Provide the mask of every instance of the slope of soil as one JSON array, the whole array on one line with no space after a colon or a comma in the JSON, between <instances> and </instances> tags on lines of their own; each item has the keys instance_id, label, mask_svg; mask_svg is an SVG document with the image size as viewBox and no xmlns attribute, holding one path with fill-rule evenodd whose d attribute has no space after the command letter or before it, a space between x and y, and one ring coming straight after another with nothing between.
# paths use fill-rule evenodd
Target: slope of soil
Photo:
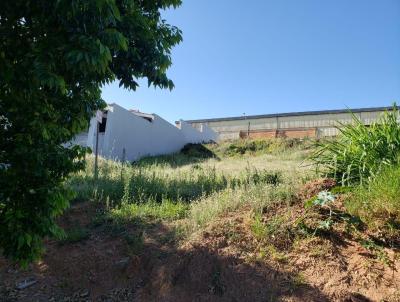
<instances>
[{"instance_id":1,"label":"slope of soil","mask_svg":"<svg viewBox=\"0 0 400 302\"><path fill-rule=\"evenodd\" d=\"M297 241L291 250L280 252L273 249L263 253L259 243L254 237L251 230L252 215L247 208L226 215L192 238L178 244L174 237L172 226L159 221L148 222L142 221L120 228L107 223L96 225L89 217L94 217L98 209L88 204L81 204L72 208L63 218L61 223L65 228L84 227L90 231L88 237L76 242L46 242L47 251L42 261L24 271L0 257L0 301L192 301L400 301L400 262L395 251L386 249L385 256L381 258L351 238L321 237L309 237ZM15 284L32 277L37 282L26 289L17 290Z\"/></svg>"}]
</instances>

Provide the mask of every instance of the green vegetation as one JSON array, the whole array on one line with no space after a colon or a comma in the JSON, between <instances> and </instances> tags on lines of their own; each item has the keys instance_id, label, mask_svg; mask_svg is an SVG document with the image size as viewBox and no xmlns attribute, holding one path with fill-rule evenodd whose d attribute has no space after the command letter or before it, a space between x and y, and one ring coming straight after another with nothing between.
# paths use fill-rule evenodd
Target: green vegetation
<instances>
[{"instance_id":1,"label":"green vegetation","mask_svg":"<svg viewBox=\"0 0 400 302\"><path fill-rule=\"evenodd\" d=\"M201 165L191 164L179 169L168 168L163 164L152 164L146 167L142 165L123 166L122 164L105 161L101 162L99 172L100 176L98 180L94 180L92 171L92 159L90 159L86 170L74 175L68 182L77 194L77 199L84 200L90 199L101 200L108 200L113 204L119 204L123 201L141 203L159 203L166 200L189 202L228 188L234 189L240 187L249 186L253 184L264 184L277 185L283 180L280 172L256 169L247 165L243 167L243 171L239 171L237 175L230 175L217 170L214 166L205 164Z\"/></svg>"},{"instance_id":2,"label":"green vegetation","mask_svg":"<svg viewBox=\"0 0 400 302\"><path fill-rule=\"evenodd\" d=\"M262 220L262 216L261 215L257 213L253 219L251 226L251 229L252 233L256 239L260 241L266 239L268 234L268 232L266 226Z\"/></svg>"},{"instance_id":3,"label":"green vegetation","mask_svg":"<svg viewBox=\"0 0 400 302\"><path fill-rule=\"evenodd\" d=\"M90 235L88 230L84 228L80 227L74 227L65 232L65 234L59 241L60 244L74 243L82 241L90 237L88 236Z\"/></svg>"},{"instance_id":4,"label":"green vegetation","mask_svg":"<svg viewBox=\"0 0 400 302\"><path fill-rule=\"evenodd\" d=\"M259 213L275 204L291 204L295 198L296 189L306 181L314 177L313 170L300 166L301 161L295 152L306 152L297 145L293 147L292 158L283 152L272 154L268 151L259 152L257 156L243 157L234 157L219 155L215 157L215 150L234 144L230 142L218 146L214 145L189 146L185 148L183 153L173 155L150 158L145 158L136 163L124 165L106 160L99 160L99 179L93 180L93 158L89 157L86 169L76 173L68 180L67 185L76 192L76 200L90 200L101 205L106 211L93 219L93 226L101 224L104 220L111 220L114 224L121 225L128 223L141 223L147 220L161 220L165 222L180 221L179 225L186 235L190 235L225 213L244 207L249 207ZM280 143L282 150L287 151L287 144Z\"/></svg>"},{"instance_id":5,"label":"green vegetation","mask_svg":"<svg viewBox=\"0 0 400 302\"><path fill-rule=\"evenodd\" d=\"M117 221L121 222L125 222L134 221L140 218L152 218L165 220L169 221L176 220L184 218L186 213L188 209L188 204L181 202L173 202L166 200L159 203L152 202L146 203L123 203L121 206L111 210L111 216Z\"/></svg>"},{"instance_id":6,"label":"green vegetation","mask_svg":"<svg viewBox=\"0 0 400 302\"><path fill-rule=\"evenodd\" d=\"M139 160L136 164L137 166L146 167L152 165L164 166L169 167L177 167L196 163L200 163L210 158L219 159L217 155L211 150L212 145L192 144L186 144L180 153L172 154L168 155L164 155L153 157L146 157ZM199 166L193 166L195 168Z\"/></svg>"},{"instance_id":7,"label":"green vegetation","mask_svg":"<svg viewBox=\"0 0 400 302\"><path fill-rule=\"evenodd\" d=\"M319 205L329 210L329 215L325 215L325 219L320 222L319 230L329 230L334 222L338 219L357 224L364 223L369 230L375 234L375 238L395 245L400 243L400 167L399 163L400 157L400 134L399 113L395 103L393 109L384 113L378 121L369 126L364 125L354 114L352 124L344 125L340 130L340 135L337 139L319 142L316 150L310 157L314 164L318 165L325 174L336 179L343 187L332 188L332 192L325 192L326 197L315 196L306 203L313 206L317 201L326 200L331 193L329 202L322 201ZM339 211L333 210L329 204L335 200L334 194L344 195L346 213Z\"/></svg>"},{"instance_id":8,"label":"green vegetation","mask_svg":"<svg viewBox=\"0 0 400 302\"><path fill-rule=\"evenodd\" d=\"M0 249L4 255L24 265L38 258L42 252L42 238L48 236L60 236L61 232L55 223L56 219L67 207L72 196L63 185L69 175L83 168L86 149L77 147L67 148L64 143L69 142L77 134L87 129L89 121L96 111L105 108L105 103L101 98L101 86L116 80L125 88L135 90L138 86L138 79L147 78L148 84L161 88L173 89L173 84L166 73L171 64L171 49L182 40L180 29L166 23L161 14L162 10L178 7L182 0L164 0L152 1L130 0L121 1L69 0L50 1L38 0L29 2L23 1L2 1L0 13L0 32L5 34L0 35L0 243Z\"/></svg>"},{"instance_id":9,"label":"green vegetation","mask_svg":"<svg viewBox=\"0 0 400 302\"><path fill-rule=\"evenodd\" d=\"M138 161L135 165L142 166L156 165L176 168L182 166L197 163L199 164L209 159L213 159L217 162L224 158L224 166L227 162L227 158L234 160L239 157L251 157L253 161L255 156L266 155L279 155L279 159L305 159L312 145L311 141L307 139L289 139L277 138L275 139L257 139L237 140L229 141L218 144L209 144L205 145L199 144L189 144L184 147L180 153L175 154L144 158ZM201 167L194 165L193 168Z\"/></svg>"},{"instance_id":10,"label":"green vegetation","mask_svg":"<svg viewBox=\"0 0 400 302\"><path fill-rule=\"evenodd\" d=\"M289 218L282 215L276 215L270 218L264 222L260 214L256 214L251 225L251 229L253 234L256 239L260 241L267 240L271 240L270 236L271 237L281 237L286 235L290 237L289 230L287 226Z\"/></svg>"},{"instance_id":11,"label":"green vegetation","mask_svg":"<svg viewBox=\"0 0 400 302\"><path fill-rule=\"evenodd\" d=\"M379 231L383 238L397 240L400 213L399 209L400 167L388 166L373 178L358 185L333 187L336 182L331 179L314 180L320 176L304 162L311 151L311 142L285 141L280 139L276 141L257 142L253 144L251 140L216 144L186 146L182 153L143 159L134 163L121 163L100 159L98 180L93 178L93 158L88 156L86 169L73 174L65 184L76 193L75 202L90 201L99 209L98 215L93 216L89 228L98 227L116 236L124 236L133 254L139 254L144 243L144 235L160 221L171 229L166 237L159 240L170 242L196 236L220 218L238 211L250 211L252 217L248 226L256 242L252 259L256 261L270 259L286 263L289 253L295 249L298 242L317 237L324 238L336 233L365 237L378 246L372 238L360 236L361 229L366 226L370 230ZM230 146L254 146L254 144L269 147L234 155L225 151L235 149ZM70 230L63 242L75 242L86 239L84 231ZM240 242L240 235L233 230L225 232L228 240ZM305 187L313 194L300 193ZM315 254L319 254L319 247L315 247ZM312 194L316 195L307 200Z\"/></svg>"},{"instance_id":12,"label":"green vegetation","mask_svg":"<svg viewBox=\"0 0 400 302\"><path fill-rule=\"evenodd\" d=\"M217 145L211 145L210 148L214 153L222 157L231 156L255 155L264 154L275 154L280 153L293 152L297 150L302 150L306 148L310 145L308 139L289 139L278 138L274 139L251 139L237 140Z\"/></svg>"},{"instance_id":13,"label":"green vegetation","mask_svg":"<svg viewBox=\"0 0 400 302\"><path fill-rule=\"evenodd\" d=\"M228 189L218 192L196 202L191 205L188 215L187 227L190 232L200 229L223 214L231 212L244 207L250 208L255 212L260 213L264 210L271 207L275 204L284 204L288 205L294 201L296 189L302 184L301 180L297 179L295 174L288 172L285 182L277 186L260 183L234 189Z\"/></svg>"},{"instance_id":14,"label":"green vegetation","mask_svg":"<svg viewBox=\"0 0 400 302\"><path fill-rule=\"evenodd\" d=\"M322 172L326 172L328 176L336 179L343 185L354 185L366 182L372 179L384 168L399 162L400 142L400 134L399 113L395 104L392 111L388 111L377 121L368 126L363 124L357 116L353 115L353 124L341 125L339 129L340 134L337 139L325 141L318 143L316 152L310 157L314 164L322 167Z\"/></svg>"},{"instance_id":15,"label":"green vegetation","mask_svg":"<svg viewBox=\"0 0 400 302\"><path fill-rule=\"evenodd\" d=\"M400 235L399 231L400 227L400 165L385 168L379 175L367 184L356 188L346 202L346 207L351 214L359 216L372 230L383 230L391 232L396 232Z\"/></svg>"}]
</instances>

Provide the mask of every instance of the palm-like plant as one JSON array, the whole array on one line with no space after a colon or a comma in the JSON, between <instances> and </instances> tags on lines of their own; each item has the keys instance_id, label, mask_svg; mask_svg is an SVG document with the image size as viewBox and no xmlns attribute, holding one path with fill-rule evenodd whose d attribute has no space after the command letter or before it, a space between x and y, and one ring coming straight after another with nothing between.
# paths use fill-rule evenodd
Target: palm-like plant
<instances>
[{"instance_id":1,"label":"palm-like plant","mask_svg":"<svg viewBox=\"0 0 400 302\"><path fill-rule=\"evenodd\" d=\"M322 167L323 171L330 177L337 179L343 185L352 185L364 182L373 178L381 171L383 167L391 165L399 161L400 147L400 134L399 113L398 108L395 103L392 110L386 112L375 122L370 125L365 125L356 115L352 114L353 118L353 122L349 124L338 123L339 136L333 140L317 142L317 146L316 150L310 157L311 161L318 167Z\"/></svg>"}]
</instances>

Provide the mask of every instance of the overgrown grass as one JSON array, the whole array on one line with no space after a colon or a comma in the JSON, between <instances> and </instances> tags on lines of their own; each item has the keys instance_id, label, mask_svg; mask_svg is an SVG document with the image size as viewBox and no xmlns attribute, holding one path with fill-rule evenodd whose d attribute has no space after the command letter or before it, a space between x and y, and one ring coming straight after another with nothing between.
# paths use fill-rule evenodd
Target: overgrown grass
<instances>
[{"instance_id":1,"label":"overgrown grass","mask_svg":"<svg viewBox=\"0 0 400 302\"><path fill-rule=\"evenodd\" d=\"M357 116L353 115L353 123L339 126L340 135L337 139L320 142L314 154L310 157L314 164L322 168L323 172L334 178L343 186L348 186L344 191L351 192L346 198L346 208L349 213L367 225L370 231L376 232L381 237L394 239L400 243L400 125L399 121L400 116L396 103L393 108L385 113L375 122L370 125L365 125ZM332 221L330 217L325 223L327 229Z\"/></svg>"},{"instance_id":2,"label":"overgrown grass","mask_svg":"<svg viewBox=\"0 0 400 302\"><path fill-rule=\"evenodd\" d=\"M255 155L268 154L280 154L288 152L292 152L306 149L310 147L310 141L307 139L290 139L277 138L273 139L248 139L236 140L219 144L210 145L209 147L212 152L217 155L221 157L232 156Z\"/></svg>"},{"instance_id":3,"label":"overgrown grass","mask_svg":"<svg viewBox=\"0 0 400 302\"><path fill-rule=\"evenodd\" d=\"M144 159L136 163L125 165L100 158L99 167L99 177L96 181L93 177L93 157L88 157L86 170L74 175L67 183L77 194L77 200L88 200L99 203L106 209L106 213L94 218L93 224L98 225L105 219L118 225L138 221L159 219L167 222L179 220L183 230L190 234L204 227L213 220L230 211L234 211L242 207L249 207L258 213L276 203L285 203L289 204L293 201L297 188L307 180L312 178L314 173L311 169L300 167L301 159L286 152L291 145L294 152L303 152L302 142L278 140L264 143L256 141L255 145L268 146L264 151L261 147L257 152L246 153L246 156L232 156L224 153L223 149L228 145L254 145L249 141L230 142L222 145L188 146L183 153ZM270 153L280 148L282 152Z\"/></svg>"},{"instance_id":4,"label":"overgrown grass","mask_svg":"<svg viewBox=\"0 0 400 302\"><path fill-rule=\"evenodd\" d=\"M399 162L400 142L400 134L399 113L395 104L392 111L387 111L380 119L369 126L364 124L357 116L353 115L353 123L345 125L339 124L339 128L340 134L338 138L333 140L328 140L318 144L318 149L310 158L317 166L321 166L328 176L336 179L344 185L353 185L365 182L375 177L384 168Z\"/></svg>"},{"instance_id":5,"label":"overgrown grass","mask_svg":"<svg viewBox=\"0 0 400 302\"><path fill-rule=\"evenodd\" d=\"M287 178L285 182L277 186L261 184L256 184L238 189L228 189L211 195L192 204L189 210L187 225L188 231L192 232L202 228L210 222L220 216L241 208L245 206L258 213L271 207L277 203L289 205L294 200L297 189L301 183L300 179Z\"/></svg>"},{"instance_id":6,"label":"overgrown grass","mask_svg":"<svg viewBox=\"0 0 400 302\"><path fill-rule=\"evenodd\" d=\"M79 242L85 240L90 236L89 232L86 228L78 227L73 227L65 232L65 236L59 240L60 245L61 244L74 243Z\"/></svg>"},{"instance_id":7,"label":"overgrown grass","mask_svg":"<svg viewBox=\"0 0 400 302\"><path fill-rule=\"evenodd\" d=\"M247 165L237 174L224 173L211 166L202 166L195 164L185 169L169 169L164 166L159 166L155 164L145 168L135 166L123 166L118 163L113 163L103 160L100 165L99 180L94 180L90 161L87 170L76 175L69 181L69 185L76 191L78 199L107 200L114 205L118 204L123 200L138 203L145 203L149 202L154 203L161 202L166 199L184 202L189 202L206 197L211 194L229 188L233 189L260 183L266 184L277 185L281 182L282 173L278 171L269 171L266 169L259 169Z\"/></svg>"},{"instance_id":8,"label":"overgrown grass","mask_svg":"<svg viewBox=\"0 0 400 302\"><path fill-rule=\"evenodd\" d=\"M381 230L397 232L400 235L399 231L400 227L400 168L399 164L394 166L385 168L378 176L368 183L355 189L346 202L346 207L351 214L358 216L373 230Z\"/></svg>"},{"instance_id":9,"label":"overgrown grass","mask_svg":"<svg viewBox=\"0 0 400 302\"><path fill-rule=\"evenodd\" d=\"M306 181L317 178L315 172L308 166L301 165L304 157L293 154L304 154L310 151L301 143L293 145L292 153L284 149L292 143L272 143L285 146L282 152L271 153L270 149L247 152L239 156L224 153L223 148L232 144L253 146L251 141L228 142L224 146L208 145L187 150L179 154L144 159L136 163L123 164L101 159L98 181L93 179L93 159L89 157L86 170L74 175L68 183L77 193L77 198L98 203L100 208L105 209L99 215L93 218L93 226L105 225L115 234L124 235L132 246L132 253L140 253L143 238L141 233L155 221L161 221L170 225L172 234L166 240L188 237L201 231L214 221L237 210L248 210L254 213L250 228L256 241L259 254L281 261L287 261L287 252L291 250L297 240L315 236L323 236L352 223L353 216L360 217L372 230L395 230L400 223L400 167L386 168L376 177L356 188L340 187L328 194L350 193L351 198L346 201L346 207L352 216L333 205L319 202L318 195L311 200L312 204L305 209L297 202L299 189ZM85 239L85 233L70 234L65 242L74 242ZM133 224L138 233L132 234L125 224ZM271 142L263 143L259 142L261 146L270 146ZM394 235L398 231L391 231Z\"/></svg>"},{"instance_id":10,"label":"overgrown grass","mask_svg":"<svg viewBox=\"0 0 400 302\"><path fill-rule=\"evenodd\" d=\"M188 210L189 206L187 203L179 202L172 202L169 200L165 200L160 203L151 202L147 203L124 203L119 207L117 207L111 210L111 216L119 222L123 222L132 221L139 218L151 218L167 220L176 220L184 218Z\"/></svg>"}]
</instances>

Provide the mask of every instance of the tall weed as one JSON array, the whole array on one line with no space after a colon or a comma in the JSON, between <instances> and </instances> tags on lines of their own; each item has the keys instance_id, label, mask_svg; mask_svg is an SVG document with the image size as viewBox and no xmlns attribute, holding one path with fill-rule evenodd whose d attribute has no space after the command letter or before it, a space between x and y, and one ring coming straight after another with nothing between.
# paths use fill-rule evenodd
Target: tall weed
<instances>
[{"instance_id":1,"label":"tall weed","mask_svg":"<svg viewBox=\"0 0 400 302\"><path fill-rule=\"evenodd\" d=\"M315 165L322 168L327 175L336 179L343 185L352 185L365 182L372 179L385 167L389 166L398 162L400 149L400 135L399 114L396 104L391 111L387 111L375 122L369 126L364 124L357 116L353 114L353 123L344 125L339 123L338 130L341 132L337 139L331 140L327 140L317 143L317 149L310 158Z\"/></svg>"},{"instance_id":2,"label":"tall weed","mask_svg":"<svg viewBox=\"0 0 400 302\"><path fill-rule=\"evenodd\" d=\"M210 145L210 150L221 157L227 157L249 155L274 154L279 154L284 153L290 151L290 152L307 148L309 144L307 139L275 138L268 139L243 139L225 142L217 145Z\"/></svg>"},{"instance_id":3,"label":"tall weed","mask_svg":"<svg viewBox=\"0 0 400 302\"><path fill-rule=\"evenodd\" d=\"M191 146L187 154L181 153L175 155L147 158L132 164L123 164L103 159L99 159L99 179L93 179L93 157L88 157L86 170L75 174L68 180L68 184L77 194L77 200L92 200L100 203L104 203L107 216L116 222L124 223L146 219L161 219L166 221L181 220L183 227L189 234L205 226L211 221L230 211L234 211L244 206L260 213L267 208L275 203L291 203L299 186L313 174L312 170L299 167L300 159L296 158L283 158L281 153L275 154L262 154L243 157L220 157L214 156L207 158L197 156L196 152L208 153L208 151ZM205 146L215 151L218 145ZM290 141L282 143L291 145ZM298 168L302 171L300 175Z\"/></svg>"},{"instance_id":4,"label":"tall weed","mask_svg":"<svg viewBox=\"0 0 400 302\"><path fill-rule=\"evenodd\" d=\"M359 187L355 189L346 202L346 207L351 214L358 216L373 230L384 230L389 231L397 229L400 229L400 165L386 168L368 184Z\"/></svg>"}]
</instances>

